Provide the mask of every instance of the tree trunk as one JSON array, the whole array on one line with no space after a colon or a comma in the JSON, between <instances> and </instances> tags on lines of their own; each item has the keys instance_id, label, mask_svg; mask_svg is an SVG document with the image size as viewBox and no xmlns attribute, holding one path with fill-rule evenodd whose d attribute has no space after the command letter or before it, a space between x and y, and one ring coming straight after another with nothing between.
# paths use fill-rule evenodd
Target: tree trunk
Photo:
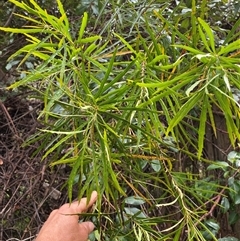
<instances>
[{"instance_id":1,"label":"tree trunk","mask_svg":"<svg viewBox=\"0 0 240 241\"><path fill-rule=\"evenodd\" d=\"M216 129L216 137L211 126L210 122L207 123L206 130L206 139L205 148L206 152L205 154L207 159L214 161L227 161L227 156L229 152L233 150L228 134L226 123L224 115L220 109L216 106L213 106L213 110ZM224 214L220 214L221 218L219 219L221 230L220 228L221 237L225 237L233 234L236 238L240 239L240 219L231 228L228 221L228 213ZM220 179L224 179L222 173L218 170L213 172L209 173L214 175L216 180L220 178ZM240 206L237 204L236 211L240 217ZM226 179L222 184L225 185L227 181Z\"/></svg>"}]
</instances>

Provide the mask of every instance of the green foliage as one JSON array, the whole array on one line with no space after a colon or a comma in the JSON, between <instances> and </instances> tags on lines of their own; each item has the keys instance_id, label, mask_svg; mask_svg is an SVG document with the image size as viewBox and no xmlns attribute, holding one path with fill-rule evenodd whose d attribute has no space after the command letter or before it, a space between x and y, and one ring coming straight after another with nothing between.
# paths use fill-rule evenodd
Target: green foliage
<instances>
[{"instance_id":1,"label":"green foliage","mask_svg":"<svg viewBox=\"0 0 240 241\"><path fill-rule=\"evenodd\" d=\"M224 213L229 213L229 224L232 225L239 219L238 215L236 211L236 208L239 203L240 205L240 183L236 176L238 176L238 171L240 160L240 153L233 151L228 154L228 162L215 162L212 164L208 166L208 170L214 170L219 169L223 170L224 174L223 173L224 178L226 181L226 185L229 188L225 191L225 195L222 199L220 204L221 206L221 211Z\"/></svg>"},{"instance_id":2,"label":"green foliage","mask_svg":"<svg viewBox=\"0 0 240 241\"><path fill-rule=\"evenodd\" d=\"M20 79L11 85L9 89L26 85L37 93L44 103L44 108L40 114L39 119L45 127L27 141L27 145L41 140L38 152L44 151L43 159L47 158L51 166L67 164L72 167L67 183L69 199L72 200L73 189L78 189L79 198L95 189L99 194L99 203L93 221L97 222L98 229L93 233L92 240L216 240L220 228L217 221L209 218L208 204L217 207L216 199L222 197L221 206L224 212L230 211L230 203L239 204L239 182L236 178L239 161L238 154L231 154L228 162L221 160L212 163L203 157L206 132L206 122L209 121L216 136L217 132L214 116L214 107L224 115L230 141L233 146L240 140L239 103L234 90L240 89L239 44L239 19L227 33L223 44L216 41L216 32L206 20L207 1L202 1L201 8L197 8L195 1L180 4L171 10L170 2L161 1L155 2L144 1L142 11L140 3L132 1L121 4L110 2L112 9L105 8L109 4L95 3L84 7L85 12L91 7L90 13L82 12L80 26L73 25L61 2L57 0L58 17L48 12L33 0L28 3L9 0L28 14L18 13L19 18L28 22L27 26L20 28L0 27L1 31L24 34L28 42L11 56L10 60L20 59L19 68L33 57L36 68L28 69ZM182 154L192 162L199 160L199 165L203 162L210 163L208 170L193 172L190 165L183 170L180 168ZM207 171L212 171L220 168L224 173L224 181L219 182L212 176L207 176ZM107 22L98 33L93 30L108 18ZM94 21L89 16L92 12L98 16ZM121 23L129 23L122 27ZM232 216L233 223L237 220Z\"/></svg>"},{"instance_id":3,"label":"green foliage","mask_svg":"<svg viewBox=\"0 0 240 241\"><path fill-rule=\"evenodd\" d=\"M226 238L221 238L217 240L219 241L238 241L240 240L234 237L224 237Z\"/></svg>"}]
</instances>

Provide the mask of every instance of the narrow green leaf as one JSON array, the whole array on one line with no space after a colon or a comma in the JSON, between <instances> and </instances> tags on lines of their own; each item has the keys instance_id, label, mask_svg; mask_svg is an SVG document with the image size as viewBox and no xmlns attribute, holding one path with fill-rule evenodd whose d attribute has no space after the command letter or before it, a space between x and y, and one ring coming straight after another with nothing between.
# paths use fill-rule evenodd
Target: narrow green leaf
<instances>
[{"instance_id":1,"label":"narrow green leaf","mask_svg":"<svg viewBox=\"0 0 240 241\"><path fill-rule=\"evenodd\" d=\"M107 68L101 63L93 58L88 56L89 55L87 55L83 57L87 58L85 59L100 69L101 71L106 72L107 70Z\"/></svg>"},{"instance_id":2,"label":"narrow green leaf","mask_svg":"<svg viewBox=\"0 0 240 241\"><path fill-rule=\"evenodd\" d=\"M60 0L56 0L58 5L58 8L62 16L66 15L65 11L62 4Z\"/></svg>"},{"instance_id":3,"label":"narrow green leaf","mask_svg":"<svg viewBox=\"0 0 240 241\"><path fill-rule=\"evenodd\" d=\"M14 15L24 19L30 22L34 22L34 23L39 25L37 26L41 26L41 24L43 28L44 27L42 22L27 16L21 14L15 13Z\"/></svg>"},{"instance_id":4,"label":"narrow green leaf","mask_svg":"<svg viewBox=\"0 0 240 241\"><path fill-rule=\"evenodd\" d=\"M64 20L65 24L65 28L69 33L69 23L66 13L60 0L57 0L58 8L61 14L62 15L60 19L62 18Z\"/></svg>"},{"instance_id":5,"label":"narrow green leaf","mask_svg":"<svg viewBox=\"0 0 240 241\"><path fill-rule=\"evenodd\" d=\"M79 80L81 83L83 89L86 95L87 94L89 97L92 96L91 89L90 91L89 84L89 71L86 65L85 67L85 64L81 64L80 71L81 69L81 76L80 74L81 78ZM85 61L84 56L82 54L82 59L84 63ZM77 71L78 73L78 68Z\"/></svg>"},{"instance_id":6,"label":"narrow green leaf","mask_svg":"<svg viewBox=\"0 0 240 241\"><path fill-rule=\"evenodd\" d=\"M198 54L194 56L202 62L202 63L211 65L211 64L216 62L217 60L217 59L213 54L207 53L205 54Z\"/></svg>"},{"instance_id":7,"label":"narrow green leaf","mask_svg":"<svg viewBox=\"0 0 240 241\"><path fill-rule=\"evenodd\" d=\"M199 23L201 24L208 36L211 48L214 53L216 52L215 47L215 42L213 33L210 27L203 19L199 18L198 19Z\"/></svg>"},{"instance_id":8,"label":"narrow green leaf","mask_svg":"<svg viewBox=\"0 0 240 241\"><path fill-rule=\"evenodd\" d=\"M240 139L240 134L239 130L236 126L234 122L234 116L236 116L232 113L230 108L229 107L229 99L224 95L226 94L222 94L222 91L215 86L213 87L216 88L216 91L214 91L215 96L218 102L219 106L223 113L225 117L227 129L229 136L229 138L233 146L235 145L235 138L238 137L236 138Z\"/></svg>"},{"instance_id":9,"label":"narrow green leaf","mask_svg":"<svg viewBox=\"0 0 240 241\"><path fill-rule=\"evenodd\" d=\"M229 81L227 73L225 72L223 76L223 79L228 90L229 91L231 91L231 87Z\"/></svg>"},{"instance_id":10,"label":"narrow green leaf","mask_svg":"<svg viewBox=\"0 0 240 241\"><path fill-rule=\"evenodd\" d=\"M165 89L170 86L175 84L176 82L183 81L180 83L185 83L185 84L191 81L194 77L193 75L196 70L198 69L195 69L195 70L187 72L181 73L183 74L178 75L172 79L161 82L158 79L158 81L154 83L150 83L138 82L136 84L141 87L152 88L158 88L158 91Z\"/></svg>"},{"instance_id":11,"label":"narrow green leaf","mask_svg":"<svg viewBox=\"0 0 240 241\"><path fill-rule=\"evenodd\" d=\"M153 97L143 103L142 103L137 107L141 108L146 107L144 106L150 105L158 101L164 97L174 94L178 95L177 94L177 91L182 88L182 87L186 85L191 81L192 81L193 76L188 76L190 75L185 76L185 74L178 76L175 78L172 84L176 82L178 83L172 87L168 87L168 83L163 89L162 87L157 89L158 90L154 93ZM177 81L177 79L178 81L180 76L184 77L180 79L183 81L181 82ZM160 91L160 95L159 93ZM165 91L162 91L163 90Z\"/></svg>"},{"instance_id":12,"label":"narrow green leaf","mask_svg":"<svg viewBox=\"0 0 240 241\"><path fill-rule=\"evenodd\" d=\"M101 36L90 36L92 37L80 38L82 39L78 38L79 39L75 42L83 44L88 43L94 42L101 39Z\"/></svg>"},{"instance_id":13,"label":"narrow green leaf","mask_svg":"<svg viewBox=\"0 0 240 241\"><path fill-rule=\"evenodd\" d=\"M216 138L216 134L217 132L215 122L213 113L212 106L209 100L208 109L208 114L210 121L212 130L213 130L215 136ZM211 96L210 97L211 99Z\"/></svg>"},{"instance_id":14,"label":"narrow green leaf","mask_svg":"<svg viewBox=\"0 0 240 241\"><path fill-rule=\"evenodd\" d=\"M39 58L44 61L48 60L50 57L50 55L45 54L39 51L35 51L31 54L34 56Z\"/></svg>"},{"instance_id":15,"label":"narrow green leaf","mask_svg":"<svg viewBox=\"0 0 240 241\"><path fill-rule=\"evenodd\" d=\"M62 58L59 78L56 78L57 82L58 81L60 88L62 87L64 82L66 81L65 79L65 75L67 60L67 47L65 47L65 38L62 38L63 42L63 50L64 52Z\"/></svg>"},{"instance_id":16,"label":"narrow green leaf","mask_svg":"<svg viewBox=\"0 0 240 241\"><path fill-rule=\"evenodd\" d=\"M148 62L153 61L151 60L155 57L154 56L145 38L139 33L137 34L139 34L139 38L137 40L137 46L136 48L138 53L139 51L139 46L140 44L142 49L143 48L144 55L145 55L148 60Z\"/></svg>"},{"instance_id":17,"label":"narrow green leaf","mask_svg":"<svg viewBox=\"0 0 240 241\"><path fill-rule=\"evenodd\" d=\"M219 55L219 59L224 66L224 67L228 69L229 68L236 69L238 71L240 70L240 66L238 66L239 62L239 58L235 58L228 56L230 57L220 56Z\"/></svg>"},{"instance_id":18,"label":"narrow green leaf","mask_svg":"<svg viewBox=\"0 0 240 241\"><path fill-rule=\"evenodd\" d=\"M41 27L37 27L36 25L36 28L30 29L22 29L16 28L4 27L0 27L0 30L7 32L16 33L23 33L21 34L28 33L37 33L45 31L43 32L48 33L46 30Z\"/></svg>"},{"instance_id":19,"label":"narrow green leaf","mask_svg":"<svg viewBox=\"0 0 240 241\"><path fill-rule=\"evenodd\" d=\"M209 102L208 95L206 94L204 94L203 99L201 104L202 108L200 117L199 121L200 121L198 132L198 151L197 155L199 160L200 160L202 153L204 145L204 141L206 129L207 113Z\"/></svg>"},{"instance_id":20,"label":"narrow green leaf","mask_svg":"<svg viewBox=\"0 0 240 241\"><path fill-rule=\"evenodd\" d=\"M80 154L74 163L74 164L68 179L68 197L71 203L72 199L73 186L74 184L75 178L78 172L80 167L83 166L85 150L85 148L83 147L80 153ZM80 174L82 174L81 172Z\"/></svg>"},{"instance_id":21,"label":"narrow green leaf","mask_svg":"<svg viewBox=\"0 0 240 241\"><path fill-rule=\"evenodd\" d=\"M177 45L171 45L178 48L181 48L187 50L192 53L195 54L203 54L205 53L197 49L184 45L180 45L176 44Z\"/></svg>"},{"instance_id":22,"label":"narrow green leaf","mask_svg":"<svg viewBox=\"0 0 240 241\"><path fill-rule=\"evenodd\" d=\"M160 56L156 56L153 60L148 63L148 65L153 65L158 62L164 59L166 59L170 58L166 55L158 55Z\"/></svg>"},{"instance_id":23,"label":"narrow green leaf","mask_svg":"<svg viewBox=\"0 0 240 241\"><path fill-rule=\"evenodd\" d=\"M98 49L97 47L94 53L93 57L97 59L100 58L98 59L106 58L106 56L104 56L104 52L108 50L109 43L108 39L107 41L103 43L102 41L101 44L97 45ZM112 56L108 56L108 54L107 53L107 56L110 57ZM99 55L100 53L100 57Z\"/></svg>"},{"instance_id":24,"label":"narrow green leaf","mask_svg":"<svg viewBox=\"0 0 240 241\"><path fill-rule=\"evenodd\" d=\"M172 69L178 65L183 61L182 56L180 56L175 63L167 65L161 65L155 66L155 69L162 70L167 70ZM148 66L150 65L148 64L147 64Z\"/></svg>"},{"instance_id":25,"label":"narrow green leaf","mask_svg":"<svg viewBox=\"0 0 240 241\"><path fill-rule=\"evenodd\" d=\"M181 223L178 228L174 236L173 241L179 241L182 233L184 229L185 225L184 227L185 223L184 221L182 222Z\"/></svg>"},{"instance_id":26,"label":"narrow green leaf","mask_svg":"<svg viewBox=\"0 0 240 241\"><path fill-rule=\"evenodd\" d=\"M101 107L99 110L104 109L106 105L107 106L112 106L112 109L118 109L114 106L116 105L120 102L122 102L123 101L122 96L124 96L124 93L130 88L126 85L123 85L121 88L113 90L109 92L108 93L101 96L96 100L97 102ZM125 101L127 101L126 98Z\"/></svg>"},{"instance_id":27,"label":"narrow green leaf","mask_svg":"<svg viewBox=\"0 0 240 241\"><path fill-rule=\"evenodd\" d=\"M171 22L166 20L163 16L164 15L160 14L157 10L154 10L153 12L161 21L167 25L166 29L167 28L172 29L170 30L176 32L176 35L180 37L181 39L182 40L188 45L190 46L191 44L187 37L178 30L178 26L176 27L172 24L171 23Z\"/></svg>"},{"instance_id":28,"label":"narrow green leaf","mask_svg":"<svg viewBox=\"0 0 240 241\"><path fill-rule=\"evenodd\" d=\"M25 36L26 36L28 41L32 43L41 43L39 42L43 43L47 43L46 42L49 38L49 37L42 39L41 40L34 36L30 34L25 34ZM50 43L48 44L52 44L54 43ZM53 45L56 46L56 44Z\"/></svg>"},{"instance_id":29,"label":"narrow green leaf","mask_svg":"<svg viewBox=\"0 0 240 241\"><path fill-rule=\"evenodd\" d=\"M204 80L199 79L201 80L199 80L194 83L189 87L188 88L185 92L188 97L189 97L190 93Z\"/></svg>"},{"instance_id":30,"label":"narrow green leaf","mask_svg":"<svg viewBox=\"0 0 240 241\"><path fill-rule=\"evenodd\" d=\"M201 39L202 40L205 47L210 53L212 52L210 48L207 40L205 34L204 34L200 25L198 25L198 28Z\"/></svg>"},{"instance_id":31,"label":"narrow green leaf","mask_svg":"<svg viewBox=\"0 0 240 241\"><path fill-rule=\"evenodd\" d=\"M25 6L27 5L25 3L14 0L9 0L9 2L10 2L17 6L18 7L26 10Z\"/></svg>"},{"instance_id":32,"label":"narrow green leaf","mask_svg":"<svg viewBox=\"0 0 240 241\"><path fill-rule=\"evenodd\" d=\"M93 42L90 46L89 45L85 51L84 50L84 55L90 55L93 51L97 49L98 46L94 43Z\"/></svg>"},{"instance_id":33,"label":"narrow green leaf","mask_svg":"<svg viewBox=\"0 0 240 241\"><path fill-rule=\"evenodd\" d=\"M82 22L79 30L77 42L80 42L80 39L81 41L86 27L87 26L88 16L88 15L85 11L82 19Z\"/></svg>"},{"instance_id":34,"label":"narrow green leaf","mask_svg":"<svg viewBox=\"0 0 240 241\"><path fill-rule=\"evenodd\" d=\"M219 52L218 51L218 55L227 54L230 52L234 52L236 50L240 49L240 39L237 40L231 43L226 45L227 46L222 46Z\"/></svg>"},{"instance_id":35,"label":"narrow green leaf","mask_svg":"<svg viewBox=\"0 0 240 241\"><path fill-rule=\"evenodd\" d=\"M137 52L135 51L131 45L132 44L130 44L123 38L119 35L115 33L113 34L120 39L129 50L137 56Z\"/></svg>"},{"instance_id":36,"label":"narrow green leaf","mask_svg":"<svg viewBox=\"0 0 240 241\"><path fill-rule=\"evenodd\" d=\"M158 37L151 27L150 27L147 19L145 17L145 24L147 31L149 34L151 38L152 44L153 42L154 50L155 50L157 55L161 55L161 51L160 47L158 43L157 37Z\"/></svg>"},{"instance_id":37,"label":"narrow green leaf","mask_svg":"<svg viewBox=\"0 0 240 241\"><path fill-rule=\"evenodd\" d=\"M66 158L55 161L50 164L51 167L58 165L65 164L71 164L75 162L78 158L78 156L73 156L75 157Z\"/></svg>"},{"instance_id":38,"label":"narrow green leaf","mask_svg":"<svg viewBox=\"0 0 240 241\"><path fill-rule=\"evenodd\" d=\"M107 123L103 120L105 119L102 119L102 123L103 121L102 125L106 128L106 130L110 131L110 133L114 136L116 137L114 138L119 138L119 134ZM109 109L104 110L107 111L111 109ZM99 111L101 111L100 109Z\"/></svg>"},{"instance_id":39,"label":"narrow green leaf","mask_svg":"<svg viewBox=\"0 0 240 241\"><path fill-rule=\"evenodd\" d=\"M43 159L44 159L50 154L63 143L67 141L68 139L72 137L72 135L67 135L64 137L54 145L46 151L42 158Z\"/></svg>"},{"instance_id":40,"label":"narrow green leaf","mask_svg":"<svg viewBox=\"0 0 240 241\"><path fill-rule=\"evenodd\" d=\"M33 0L30 0L30 2L35 8L35 9L39 11L39 13L45 13L43 9Z\"/></svg>"},{"instance_id":41,"label":"narrow green leaf","mask_svg":"<svg viewBox=\"0 0 240 241\"><path fill-rule=\"evenodd\" d=\"M202 93L200 92L196 93L181 107L181 108L176 114L169 124L168 129L167 127L166 135L167 135L172 131L175 126L179 124L179 123L188 113L188 112L196 106L197 106L199 101L200 101L202 97Z\"/></svg>"},{"instance_id":42,"label":"narrow green leaf","mask_svg":"<svg viewBox=\"0 0 240 241\"><path fill-rule=\"evenodd\" d=\"M224 40L223 46L224 45L227 43L231 43L233 41L231 40L237 39L240 34L240 31L238 31L240 24L240 18L238 18L238 19L231 28L231 29L228 33L227 37ZM235 33L237 34L234 34Z\"/></svg>"},{"instance_id":43,"label":"narrow green leaf","mask_svg":"<svg viewBox=\"0 0 240 241\"><path fill-rule=\"evenodd\" d=\"M197 43L199 39L199 35L197 33L197 16L198 12L196 6L196 0L193 0L192 3L191 20L191 26L192 30L191 31L191 35L193 40L191 41L193 42L192 46L195 47L197 46Z\"/></svg>"},{"instance_id":44,"label":"narrow green leaf","mask_svg":"<svg viewBox=\"0 0 240 241\"><path fill-rule=\"evenodd\" d=\"M104 86L107 82L110 74L112 70L116 55L117 51L117 48L116 48L110 61L108 65L108 67L104 77L101 81L101 83L99 87L99 89L95 96L95 98L97 98L103 94L103 90Z\"/></svg>"},{"instance_id":45,"label":"narrow green leaf","mask_svg":"<svg viewBox=\"0 0 240 241\"><path fill-rule=\"evenodd\" d=\"M22 53L26 53L28 55L26 55L28 58L31 54L32 55L39 57L44 60L48 59L49 57L49 55L45 53L42 52L44 51L37 51L38 48L44 48L48 50L53 50L50 52L54 52L55 50L56 49L52 48L57 46L54 44L42 43L39 43L35 44L29 44L25 46L17 51L12 55L10 56L8 60L13 59L18 56L22 54ZM27 58L25 57L24 58L21 62L22 63Z\"/></svg>"},{"instance_id":46,"label":"narrow green leaf","mask_svg":"<svg viewBox=\"0 0 240 241\"><path fill-rule=\"evenodd\" d=\"M131 69L135 62L136 61L133 61L129 63L127 67L125 67L125 69L118 74L112 81L104 86L103 91L103 92L107 90L111 87L117 82Z\"/></svg>"}]
</instances>

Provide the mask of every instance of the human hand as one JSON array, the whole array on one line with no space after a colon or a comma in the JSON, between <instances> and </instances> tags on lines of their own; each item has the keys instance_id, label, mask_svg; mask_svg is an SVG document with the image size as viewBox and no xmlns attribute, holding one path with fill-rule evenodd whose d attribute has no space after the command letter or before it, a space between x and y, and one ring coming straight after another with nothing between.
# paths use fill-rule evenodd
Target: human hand
<instances>
[{"instance_id":1,"label":"human hand","mask_svg":"<svg viewBox=\"0 0 240 241\"><path fill-rule=\"evenodd\" d=\"M80 202L76 201L69 204L70 203L65 204L58 209L51 212L50 216L44 224L39 233L35 241L87 241L89 235L94 229L94 224L91 222L86 222L78 223L79 217L78 215L68 215L71 214L77 214L88 211L86 210L93 205L97 198L97 191L93 191L89 202L87 205L87 198L81 198Z\"/></svg>"}]
</instances>

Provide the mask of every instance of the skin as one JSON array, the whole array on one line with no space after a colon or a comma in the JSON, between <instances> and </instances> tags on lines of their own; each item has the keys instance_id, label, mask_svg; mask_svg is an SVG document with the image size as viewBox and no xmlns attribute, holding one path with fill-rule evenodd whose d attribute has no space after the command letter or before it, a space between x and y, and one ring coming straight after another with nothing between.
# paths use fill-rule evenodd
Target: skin
<instances>
[{"instance_id":1,"label":"skin","mask_svg":"<svg viewBox=\"0 0 240 241\"><path fill-rule=\"evenodd\" d=\"M89 235L94 229L94 224L91 222L85 222L79 223L79 215L68 215L71 214L77 214L88 211L86 210L93 205L97 199L97 193L95 190L91 195L90 201L87 204L87 198L82 198L79 203L78 201L74 202L65 204L58 209L51 212L50 216L44 224L39 233L35 241L87 241Z\"/></svg>"}]
</instances>

